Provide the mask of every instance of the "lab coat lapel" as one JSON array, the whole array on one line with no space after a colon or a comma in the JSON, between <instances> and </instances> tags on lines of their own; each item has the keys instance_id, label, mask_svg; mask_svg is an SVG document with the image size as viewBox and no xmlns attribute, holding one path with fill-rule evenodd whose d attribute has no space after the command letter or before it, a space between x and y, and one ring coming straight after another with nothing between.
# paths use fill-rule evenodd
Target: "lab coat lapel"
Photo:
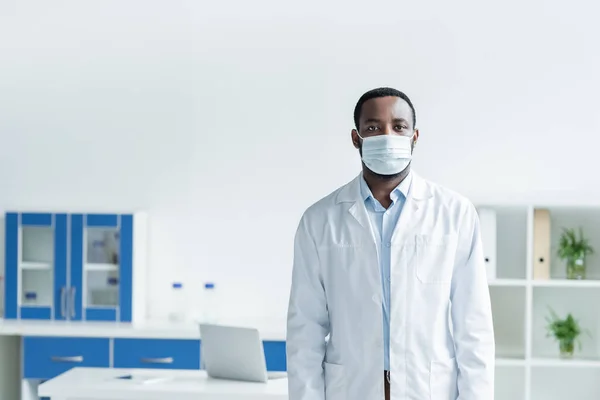
<instances>
[{"instance_id":1,"label":"lab coat lapel","mask_svg":"<svg viewBox=\"0 0 600 400\"><path fill-rule=\"evenodd\" d=\"M371 231L369 219L365 206L359 200L350 207L348 211L353 218L365 229Z\"/></svg>"},{"instance_id":2,"label":"lab coat lapel","mask_svg":"<svg viewBox=\"0 0 600 400\"><path fill-rule=\"evenodd\" d=\"M362 231L367 234L375 244L375 238L371 226L369 218L364 201L362 198L360 190L360 183L361 175L359 175L340 190L337 199L337 203L352 203L348 209L348 212L352 219L362 227Z\"/></svg>"},{"instance_id":3,"label":"lab coat lapel","mask_svg":"<svg viewBox=\"0 0 600 400\"><path fill-rule=\"evenodd\" d=\"M432 196L429 186L426 181L421 178L413 171L412 174L412 183L407 196L406 201L394 230L392 237L392 242L395 243L402 242L407 239L407 237L423 219L425 211L425 207L424 207L426 200L432 197Z\"/></svg>"}]
</instances>

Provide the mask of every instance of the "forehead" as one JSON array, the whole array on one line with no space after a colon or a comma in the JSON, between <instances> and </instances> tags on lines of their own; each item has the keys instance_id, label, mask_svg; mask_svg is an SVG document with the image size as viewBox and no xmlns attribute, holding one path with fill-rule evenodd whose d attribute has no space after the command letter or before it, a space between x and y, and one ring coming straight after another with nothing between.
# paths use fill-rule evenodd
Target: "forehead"
<instances>
[{"instance_id":1,"label":"forehead","mask_svg":"<svg viewBox=\"0 0 600 400\"><path fill-rule=\"evenodd\" d=\"M385 97L381 97L368 100L362 105L360 120L362 121L373 118L376 119L404 119L412 123L412 111L408 103L404 100L398 97L392 96L387 96Z\"/></svg>"}]
</instances>

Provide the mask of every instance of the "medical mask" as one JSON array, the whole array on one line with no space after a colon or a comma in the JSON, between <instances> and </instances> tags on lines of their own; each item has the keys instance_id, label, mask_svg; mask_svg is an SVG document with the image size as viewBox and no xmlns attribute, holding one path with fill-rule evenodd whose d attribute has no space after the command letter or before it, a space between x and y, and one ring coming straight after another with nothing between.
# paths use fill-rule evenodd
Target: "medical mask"
<instances>
[{"instance_id":1,"label":"medical mask","mask_svg":"<svg viewBox=\"0 0 600 400\"><path fill-rule=\"evenodd\" d=\"M364 138L358 135L362 140L362 159L365 165L373 172L382 175L394 175L403 171L411 161L412 155L411 141L413 136L385 135L380 135Z\"/></svg>"}]
</instances>

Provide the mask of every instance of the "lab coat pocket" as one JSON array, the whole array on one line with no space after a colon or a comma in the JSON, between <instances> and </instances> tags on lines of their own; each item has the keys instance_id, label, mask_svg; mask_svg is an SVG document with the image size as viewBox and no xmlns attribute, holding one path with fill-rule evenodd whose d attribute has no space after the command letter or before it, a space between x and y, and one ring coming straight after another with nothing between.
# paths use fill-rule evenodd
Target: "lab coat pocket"
<instances>
[{"instance_id":1,"label":"lab coat pocket","mask_svg":"<svg viewBox=\"0 0 600 400\"><path fill-rule=\"evenodd\" d=\"M325 400L347 400L346 391L345 393L346 388L344 372L344 367L341 365L324 362L325 384Z\"/></svg>"},{"instance_id":2,"label":"lab coat pocket","mask_svg":"<svg viewBox=\"0 0 600 400\"><path fill-rule=\"evenodd\" d=\"M421 283L428 284L445 284L451 282L457 246L457 236L452 233L447 235L420 235L416 237L416 274L417 278Z\"/></svg>"},{"instance_id":3,"label":"lab coat pocket","mask_svg":"<svg viewBox=\"0 0 600 400\"><path fill-rule=\"evenodd\" d=\"M455 357L451 359L442 361L432 361L430 367L430 400L456 400L458 396L458 389L457 384L458 370Z\"/></svg>"}]
</instances>

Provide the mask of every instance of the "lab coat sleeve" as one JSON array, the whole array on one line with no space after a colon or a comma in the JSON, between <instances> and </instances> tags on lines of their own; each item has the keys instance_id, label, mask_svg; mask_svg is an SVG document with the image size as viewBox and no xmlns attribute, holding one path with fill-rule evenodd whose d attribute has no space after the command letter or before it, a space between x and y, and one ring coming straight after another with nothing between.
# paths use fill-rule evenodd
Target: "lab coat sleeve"
<instances>
[{"instance_id":1,"label":"lab coat sleeve","mask_svg":"<svg viewBox=\"0 0 600 400\"><path fill-rule=\"evenodd\" d=\"M495 343L490 299L481 241L480 236L479 219L475 208L470 206L463 227L463 231L459 236L459 244L452 283L451 296L451 313L457 365L459 369L458 380L459 400L494 400Z\"/></svg>"},{"instance_id":2,"label":"lab coat sleeve","mask_svg":"<svg viewBox=\"0 0 600 400\"><path fill-rule=\"evenodd\" d=\"M294 256L291 291L288 310L287 327L287 365L289 392L289 400L325 400L325 389L323 365L325 350L325 339L329 331L329 320L324 287L321 274L318 254L314 239L309 232L306 219L303 217L296 233L294 248Z\"/></svg>"}]
</instances>

